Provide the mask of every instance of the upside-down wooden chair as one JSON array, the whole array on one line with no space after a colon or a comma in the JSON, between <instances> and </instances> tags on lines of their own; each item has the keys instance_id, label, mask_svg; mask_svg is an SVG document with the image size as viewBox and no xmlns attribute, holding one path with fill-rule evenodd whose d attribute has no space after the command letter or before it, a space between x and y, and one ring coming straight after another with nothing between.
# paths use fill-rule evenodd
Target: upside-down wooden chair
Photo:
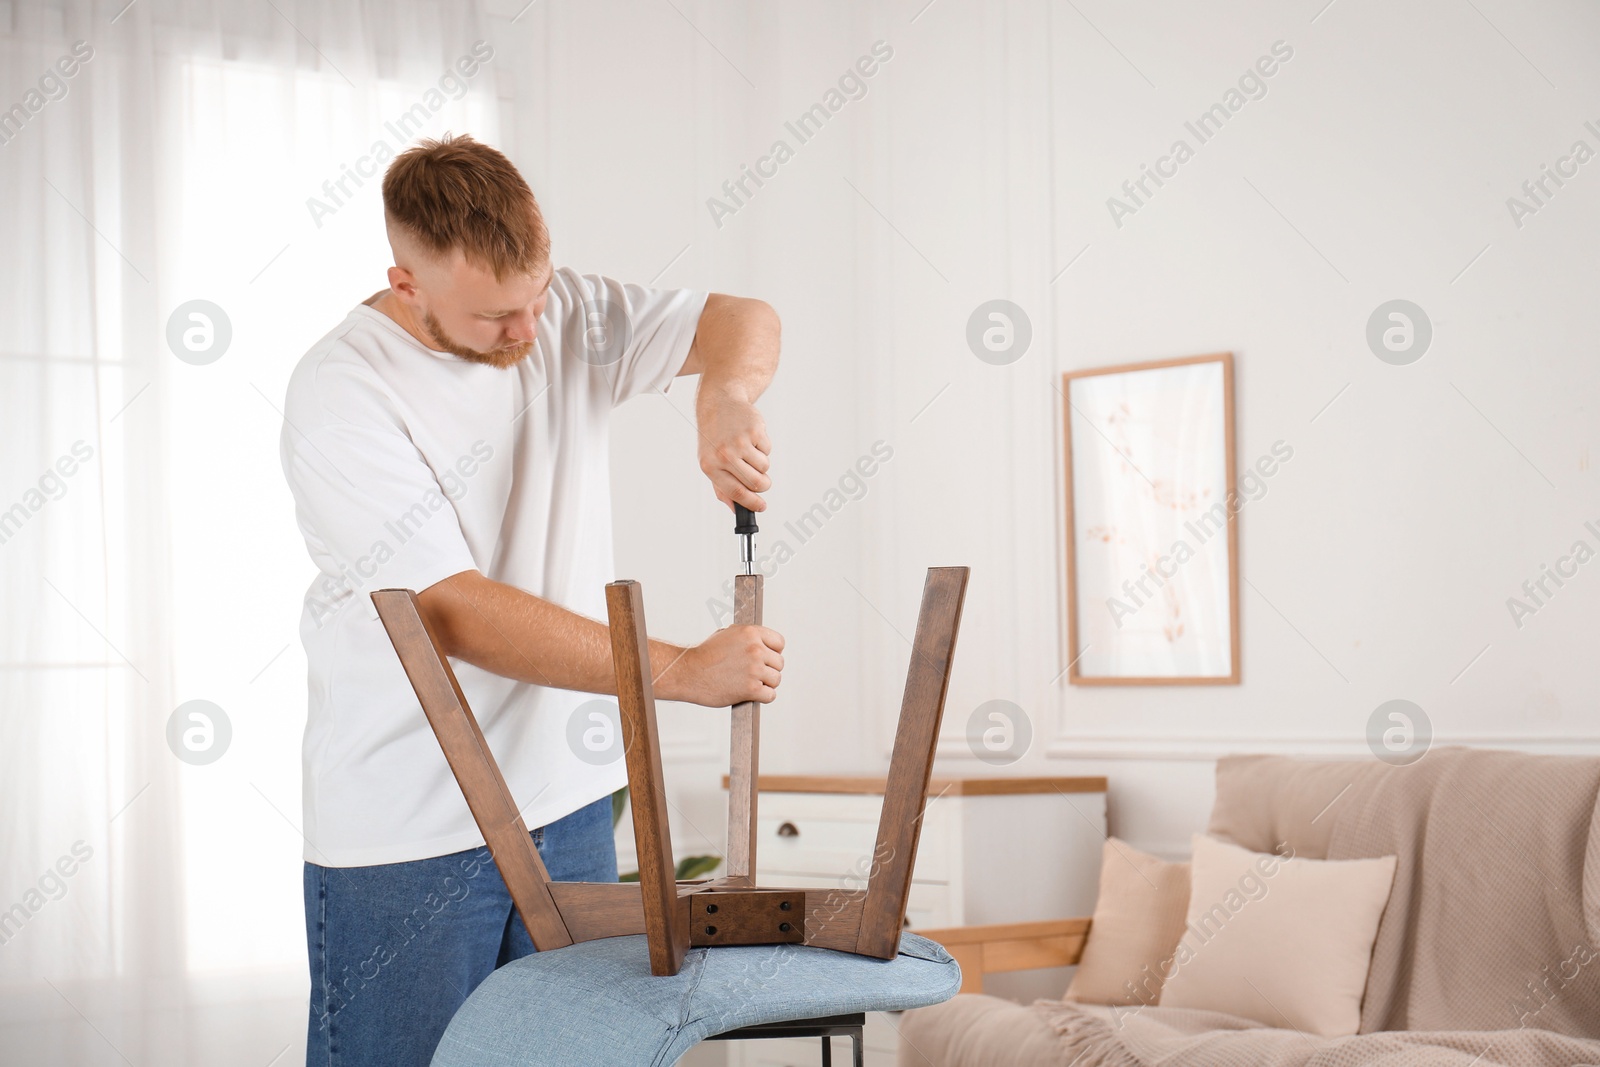
<instances>
[{"instance_id":1,"label":"upside-down wooden chair","mask_svg":"<svg viewBox=\"0 0 1600 1067\"><path fill-rule=\"evenodd\" d=\"M716 879L676 882L664 787L641 586L627 579L605 587L640 874L638 883L552 882L456 679L409 589L373 591L373 603L538 952L500 967L473 992L451 1023L433 1060L435 1067L673 1063L699 1040L822 1034L824 1065L832 1061L827 1034L848 1032L861 1063L860 1027L866 1011L907 1009L947 1000L960 987L960 969L941 947L902 929L968 574L966 567L941 567L927 572L876 840L863 887L797 888L759 886L755 882L760 713L754 701L732 709L727 874ZM735 578L735 621L754 623L761 618L762 576L744 573Z\"/></svg>"}]
</instances>

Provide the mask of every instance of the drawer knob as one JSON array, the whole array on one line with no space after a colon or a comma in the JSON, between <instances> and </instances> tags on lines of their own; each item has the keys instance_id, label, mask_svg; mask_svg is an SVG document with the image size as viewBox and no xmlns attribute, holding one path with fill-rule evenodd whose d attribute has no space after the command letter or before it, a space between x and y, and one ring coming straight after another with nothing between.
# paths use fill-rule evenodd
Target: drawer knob
<instances>
[{"instance_id":1,"label":"drawer knob","mask_svg":"<svg viewBox=\"0 0 1600 1067\"><path fill-rule=\"evenodd\" d=\"M776 832L779 837L799 837L799 829L791 822L785 821L779 825Z\"/></svg>"}]
</instances>

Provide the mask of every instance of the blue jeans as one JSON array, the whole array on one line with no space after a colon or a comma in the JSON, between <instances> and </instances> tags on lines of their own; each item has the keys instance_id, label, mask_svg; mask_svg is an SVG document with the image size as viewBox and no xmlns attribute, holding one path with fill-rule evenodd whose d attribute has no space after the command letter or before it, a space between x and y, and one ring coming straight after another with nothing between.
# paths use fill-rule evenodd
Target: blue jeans
<instances>
[{"instance_id":1,"label":"blue jeans","mask_svg":"<svg viewBox=\"0 0 1600 1067\"><path fill-rule=\"evenodd\" d=\"M423 860L352 868L328 868L306 862L303 878L311 988L306 1067L427 1067L449 1021L475 987L497 967L536 951L486 847ZM618 875L609 796L530 833L553 881L616 882Z\"/></svg>"}]
</instances>

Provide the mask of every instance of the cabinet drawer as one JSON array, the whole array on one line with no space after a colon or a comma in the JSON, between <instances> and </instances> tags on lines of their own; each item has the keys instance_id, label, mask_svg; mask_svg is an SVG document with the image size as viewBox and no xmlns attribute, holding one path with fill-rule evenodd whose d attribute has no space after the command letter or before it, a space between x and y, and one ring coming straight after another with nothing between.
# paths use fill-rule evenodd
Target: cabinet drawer
<instances>
[{"instance_id":1,"label":"cabinet drawer","mask_svg":"<svg viewBox=\"0 0 1600 1067\"><path fill-rule=\"evenodd\" d=\"M763 793L758 802L758 866L775 871L835 878L832 884L855 888L863 887L870 871L883 798L875 795L846 795ZM953 807L945 800L928 804L919 841L915 877L924 881L949 881L952 873L951 832Z\"/></svg>"},{"instance_id":2,"label":"cabinet drawer","mask_svg":"<svg viewBox=\"0 0 1600 1067\"><path fill-rule=\"evenodd\" d=\"M908 897L906 920L912 930L921 929L944 928L962 925L962 918L957 914L952 887L948 884L913 881Z\"/></svg>"}]
</instances>

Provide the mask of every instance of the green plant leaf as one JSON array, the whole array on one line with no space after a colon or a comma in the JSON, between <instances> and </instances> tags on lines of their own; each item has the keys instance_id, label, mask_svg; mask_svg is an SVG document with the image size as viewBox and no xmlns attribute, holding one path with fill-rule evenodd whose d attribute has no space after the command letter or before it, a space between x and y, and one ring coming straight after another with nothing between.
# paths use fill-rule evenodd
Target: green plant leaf
<instances>
[{"instance_id":1,"label":"green plant leaf","mask_svg":"<svg viewBox=\"0 0 1600 1067\"><path fill-rule=\"evenodd\" d=\"M686 857L677 863L676 878L680 881L692 880L715 870L722 862L722 857L714 855L698 855Z\"/></svg>"},{"instance_id":2,"label":"green plant leaf","mask_svg":"<svg viewBox=\"0 0 1600 1067\"><path fill-rule=\"evenodd\" d=\"M675 875L676 880L681 881L692 880L714 871L722 862L722 857L714 855L697 855L683 858L677 865ZM638 882L640 878L639 871L631 871L619 875L619 882Z\"/></svg>"}]
</instances>

